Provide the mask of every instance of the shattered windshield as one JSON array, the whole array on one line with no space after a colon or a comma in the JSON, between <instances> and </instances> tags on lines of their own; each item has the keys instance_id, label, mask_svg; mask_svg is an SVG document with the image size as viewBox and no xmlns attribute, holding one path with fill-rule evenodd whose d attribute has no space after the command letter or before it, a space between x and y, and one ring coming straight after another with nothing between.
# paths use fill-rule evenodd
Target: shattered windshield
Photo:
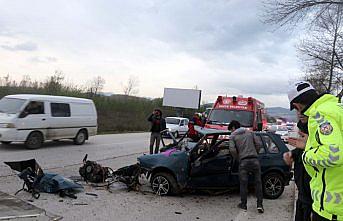
<instances>
[{"instance_id":1,"label":"shattered windshield","mask_svg":"<svg viewBox=\"0 0 343 221\"><path fill-rule=\"evenodd\" d=\"M11 114L15 114L20 112L21 108L26 101L27 100L22 99L6 98L2 98L0 101L0 112L3 113Z\"/></svg>"},{"instance_id":2,"label":"shattered windshield","mask_svg":"<svg viewBox=\"0 0 343 221\"><path fill-rule=\"evenodd\" d=\"M253 112L249 111L234 110L214 109L213 109L209 117L209 123L212 124L228 124L233 120L240 122L240 124L244 127L252 127L253 125Z\"/></svg>"},{"instance_id":3,"label":"shattered windshield","mask_svg":"<svg viewBox=\"0 0 343 221\"><path fill-rule=\"evenodd\" d=\"M179 119L171 118L166 118L166 123L168 124L172 124L179 125L180 121Z\"/></svg>"}]
</instances>

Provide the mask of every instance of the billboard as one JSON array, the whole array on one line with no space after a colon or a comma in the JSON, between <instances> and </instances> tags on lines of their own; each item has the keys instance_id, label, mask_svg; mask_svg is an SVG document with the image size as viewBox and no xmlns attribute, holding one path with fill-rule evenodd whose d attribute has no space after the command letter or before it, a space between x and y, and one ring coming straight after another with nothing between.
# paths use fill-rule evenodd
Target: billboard
<instances>
[{"instance_id":1,"label":"billboard","mask_svg":"<svg viewBox=\"0 0 343 221\"><path fill-rule=\"evenodd\" d=\"M201 90L191 89L185 89L169 88L165 88L164 91L163 102L163 106L177 107L182 108L198 109L200 108L201 96Z\"/></svg>"}]
</instances>

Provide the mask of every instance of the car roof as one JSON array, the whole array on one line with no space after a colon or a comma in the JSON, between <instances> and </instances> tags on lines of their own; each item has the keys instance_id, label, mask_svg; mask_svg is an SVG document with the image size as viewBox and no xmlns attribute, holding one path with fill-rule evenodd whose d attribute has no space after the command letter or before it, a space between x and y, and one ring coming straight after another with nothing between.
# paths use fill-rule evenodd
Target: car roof
<instances>
[{"instance_id":1,"label":"car roof","mask_svg":"<svg viewBox=\"0 0 343 221\"><path fill-rule=\"evenodd\" d=\"M198 126L194 126L194 129L199 133L205 135L230 135L231 133L231 131L227 130L219 130L215 129L205 128Z\"/></svg>"},{"instance_id":2,"label":"car roof","mask_svg":"<svg viewBox=\"0 0 343 221\"><path fill-rule=\"evenodd\" d=\"M184 120L184 119L188 120L188 118L176 117L165 117L168 118L175 119Z\"/></svg>"},{"instance_id":3,"label":"car roof","mask_svg":"<svg viewBox=\"0 0 343 221\"><path fill-rule=\"evenodd\" d=\"M30 94L17 94L13 95L7 95L6 98L20 99L31 100L33 99L38 100L46 101L63 102L67 102L84 103L93 103L93 101L89 99L81 98L70 97L64 96L54 96L48 95Z\"/></svg>"}]
</instances>

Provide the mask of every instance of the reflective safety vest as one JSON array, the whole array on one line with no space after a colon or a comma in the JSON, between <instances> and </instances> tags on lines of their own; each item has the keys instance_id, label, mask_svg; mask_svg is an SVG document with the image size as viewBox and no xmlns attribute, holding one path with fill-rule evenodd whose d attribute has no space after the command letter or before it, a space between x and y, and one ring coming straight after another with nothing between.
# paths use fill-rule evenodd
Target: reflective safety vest
<instances>
[{"instance_id":1,"label":"reflective safety vest","mask_svg":"<svg viewBox=\"0 0 343 221\"><path fill-rule=\"evenodd\" d=\"M343 107L333 95L325 94L317 100L306 110L304 114L309 117L308 121L309 137L302 158L306 169L312 178L310 184L311 191L313 202L313 209L316 213L325 218L331 220L343 220Z\"/></svg>"}]
</instances>

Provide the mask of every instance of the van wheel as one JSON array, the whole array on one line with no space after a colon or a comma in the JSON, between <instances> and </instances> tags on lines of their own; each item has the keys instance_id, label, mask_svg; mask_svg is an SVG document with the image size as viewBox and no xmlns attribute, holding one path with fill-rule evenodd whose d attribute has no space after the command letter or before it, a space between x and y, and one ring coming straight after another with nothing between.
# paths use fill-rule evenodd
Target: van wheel
<instances>
[{"instance_id":1,"label":"van wheel","mask_svg":"<svg viewBox=\"0 0 343 221\"><path fill-rule=\"evenodd\" d=\"M270 199L276 199L280 197L284 191L284 181L283 177L279 174L274 172L272 172L267 174L263 177L263 181L262 187L264 195L265 198Z\"/></svg>"},{"instance_id":2,"label":"van wheel","mask_svg":"<svg viewBox=\"0 0 343 221\"><path fill-rule=\"evenodd\" d=\"M180 189L175 179L170 173L161 172L159 173L154 174L151 180L151 184L153 192L158 195L162 196L169 195L175 195L179 193L180 191Z\"/></svg>"},{"instance_id":3,"label":"van wheel","mask_svg":"<svg viewBox=\"0 0 343 221\"><path fill-rule=\"evenodd\" d=\"M174 137L177 138L179 137L179 132L177 130L174 134Z\"/></svg>"},{"instance_id":4,"label":"van wheel","mask_svg":"<svg viewBox=\"0 0 343 221\"><path fill-rule=\"evenodd\" d=\"M11 144L11 141L3 141L0 143L7 145Z\"/></svg>"},{"instance_id":5,"label":"van wheel","mask_svg":"<svg viewBox=\"0 0 343 221\"><path fill-rule=\"evenodd\" d=\"M87 132L84 130L80 130L74 139L74 144L79 145L80 145L84 144L87 138Z\"/></svg>"},{"instance_id":6,"label":"van wheel","mask_svg":"<svg viewBox=\"0 0 343 221\"><path fill-rule=\"evenodd\" d=\"M41 147L44 141L43 136L40 132L32 132L28 137L25 143L27 149L37 149Z\"/></svg>"}]
</instances>

